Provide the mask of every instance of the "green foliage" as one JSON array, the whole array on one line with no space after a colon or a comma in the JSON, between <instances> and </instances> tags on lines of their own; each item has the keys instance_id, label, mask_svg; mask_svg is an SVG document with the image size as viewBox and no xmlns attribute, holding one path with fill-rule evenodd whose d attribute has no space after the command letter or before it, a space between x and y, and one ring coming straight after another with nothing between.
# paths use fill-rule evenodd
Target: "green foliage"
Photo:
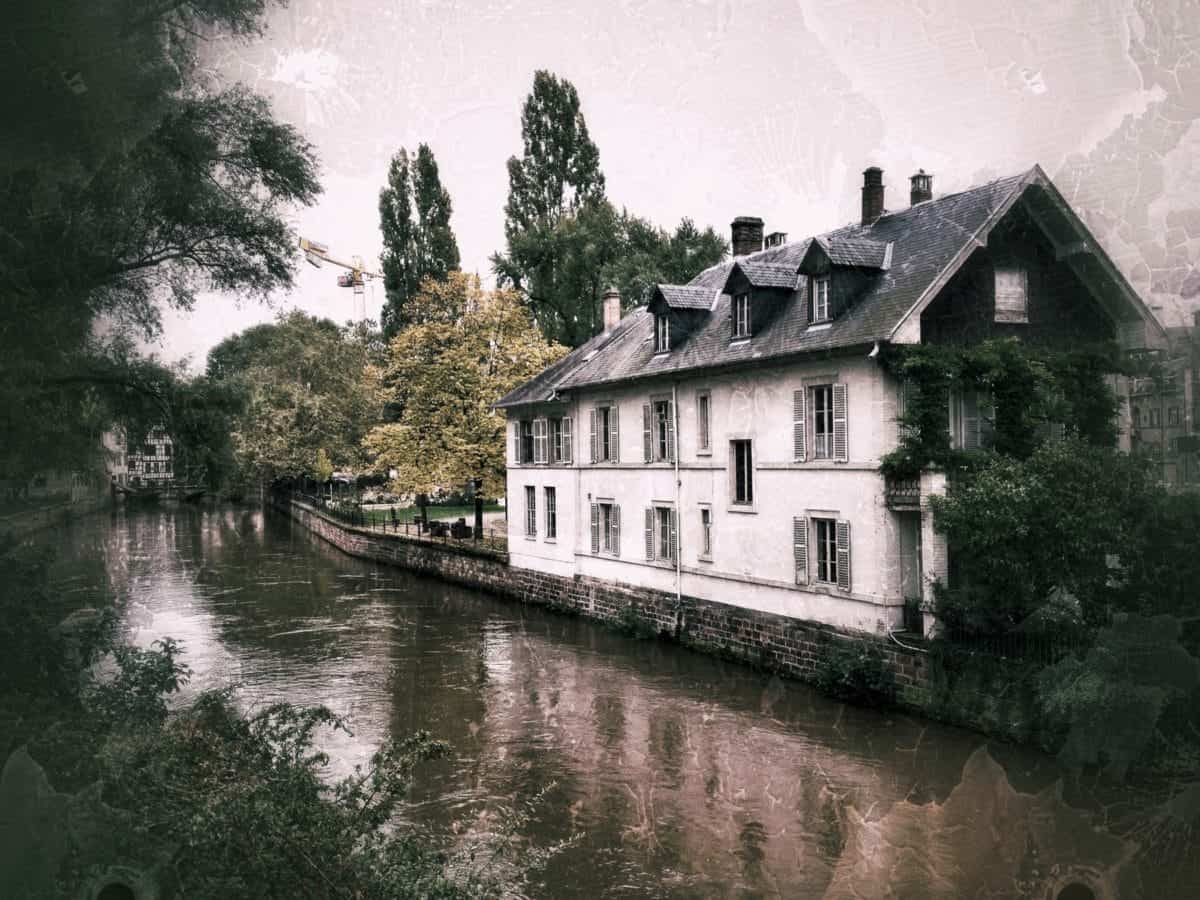
<instances>
[{"instance_id":1,"label":"green foliage","mask_svg":"<svg viewBox=\"0 0 1200 900\"><path fill-rule=\"evenodd\" d=\"M293 128L275 121L265 100L239 85L212 91L198 73L199 33L247 36L256 33L267 3L262 0L219 0L152 6L109 0L81 5L57 2L15 8L6 24L22 37L7 61L5 102L22 105L9 119L26 127L6 130L0 170L0 427L6 435L0 455L9 476L19 478L48 469L96 469L98 436L116 416L100 396L113 382L92 376L131 354L114 354L95 334L151 338L160 326L160 303L189 307L201 286L261 296L290 285L294 251L285 216L294 204L311 204L318 190L314 152ZM26 103L40 111L30 118Z\"/></svg>"},{"instance_id":2,"label":"green foliage","mask_svg":"<svg viewBox=\"0 0 1200 900\"><path fill-rule=\"evenodd\" d=\"M233 438L237 462L245 477L271 482L287 479L299 479L313 474L321 451L339 468L353 469L362 466L361 441L383 413L374 335L354 325L340 328L332 322L294 311L281 314L276 324L257 326L226 339L209 353L208 371L217 375L217 382L244 393L246 404L234 420Z\"/></svg>"},{"instance_id":3,"label":"green foliage","mask_svg":"<svg viewBox=\"0 0 1200 900\"><path fill-rule=\"evenodd\" d=\"M54 836L69 846L80 828L96 827L87 810L107 810L102 820L113 842L137 848L168 847L171 896L250 898L477 898L501 894L489 873L466 860L447 860L429 836L397 824L397 812L421 763L446 755L447 747L423 732L385 742L366 765L333 784L324 777L328 759L316 741L327 729L346 730L346 724L324 707L298 708L281 702L242 715L228 690L206 692L185 703L167 703L189 677L179 644L167 638L144 650L117 644L112 627L67 631L54 623L69 607L47 587L47 556L9 547L3 557L6 573L0 592L0 760L22 745L44 766L56 791L78 790L77 819ZM60 886L74 897L94 872L87 859L71 852L61 855ZM94 676L91 662L108 657Z\"/></svg>"},{"instance_id":4,"label":"green foliage","mask_svg":"<svg viewBox=\"0 0 1200 900\"><path fill-rule=\"evenodd\" d=\"M402 147L390 162L387 186L380 192L379 205L384 247L382 263L387 298L381 317L384 338L390 339L412 321L409 304L427 277L442 281L449 272L459 270L460 257L456 239L450 225L452 206L450 196L441 183L436 161L429 147L422 143L412 162ZM413 206L417 217L413 221Z\"/></svg>"},{"instance_id":5,"label":"green foliage","mask_svg":"<svg viewBox=\"0 0 1200 900\"><path fill-rule=\"evenodd\" d=\"M1190 695L1200 684L1200 662L1179 644L1180 624L1170 616L1147 618L1132 614L1117 614L1110 626L1100 630L1095 644L1082 658L1071 656L1044 670L1039 677L1040 696L1045 718L1063 734L1060 755L1071 766L1100 765L1110 775L1121 780L1132 765L1143 759L1156 737L1162 712L1172 700ZM1194 754L1195 742L1187 742Z\"/></svg>"},{"instance_id":6,"label":"green foliage","mask_svg":"<svg viewBox=\"0 0 1200 900\"><path fill-rule=\"evenodd\" d=\"M1075 438L1041 445L1028 460L995 456L969 478L952 479L945 497L931 497L935 527L946 535L953 566L951 583L938 588L937 615L949 635L994 634L1015 629L1046 631L1103 623L1111 606L1127 606L1143 590L1143 585L1122 580L1113 565L1115 556L1123 563L1137 558L1151 536L1141 527L1160 494L1142 463L1112 449L1102 449Z\"/></svg>"},{"instance_id":7,"label":"green foliage","mask_svg":"<svg viewBox=\"0 0 1200 900\"><path fill-rule=\"evenodd\" d=\"M816 660L815 684L820 690L843 701L868 706L887 705L894 703L897 691L893 673L879 648L861 641L842 641L825 637L821 642L821 648Z\"/></svg>"},{"instance_id":8,"label":"green foliage","mask_svg":"<svg viewBox=\"0 0 1200 900\"><path fill-rule=\"evenodd\" d=\"M947 426L950 397L954 391L978 391L990 398L994 412L992 452L1021 460L1030 457L1055 423L1062 426L1064 433L1096 446L1112 447L1116 440L1116 398L1105 378L1121 370L1115 346L1105 345L1075 348L1064 351L1030 345L1013 338L988 340L971 346L927 344L887 346L880 360L887 371L909 387L904 411L900 418L902 434L898 449L885 456L880 467L887 477L914 478L928 465L951 471L969 471L980 464L979 452L966 452L952 448Z\"/></svg>"},{"instance_id":9,"label":"green foliage","mask_svg":"<svg viewBox=\"0 0 1200 900\"><path fill-rule=\"evenodd\" d=\"M445 282L428 281L412 303L418 322L401 331L391 343L385 376L390 404L402 412L400 420L373 428L364 443L377 471L398 470L394 488L405 493L430 493L436 488L460 486L475 478L482 478L484 496L501 496L505 489L505 419L491 407L504 395L560 358L565 349L546 341L513 291L484 291L475 277L452 272Z\"/></svg>"},{"instance_id":10,"label":"green foliage","mask_svg":"<svg viewBox=\"0 0 1200 900\"><path fill-rule=\"evenodd\" d=\"M606 199L597 148L590 139L574 85L547 72L538 71L522 112L523 157L509 159L509 197L505 208L507 252L491 258L500 285L520 291L545 336L568 347L577 347L597 332L601 322L600 301L608 287L617 287L627 309L648 302L654 283L683 283L725 258L726 242L710 228L701 231L687 218L671 234L624 210L619 211Z\"/></svg>"}]
</instances>

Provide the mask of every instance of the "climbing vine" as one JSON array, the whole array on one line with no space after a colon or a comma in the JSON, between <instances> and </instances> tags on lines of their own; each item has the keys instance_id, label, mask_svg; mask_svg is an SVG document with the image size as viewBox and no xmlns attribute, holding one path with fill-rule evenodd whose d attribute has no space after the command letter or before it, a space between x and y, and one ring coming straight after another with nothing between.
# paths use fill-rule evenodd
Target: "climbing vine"
<instances>
[{"instance_id":1,"label":"climbing vine","mask_svg":"<svg viewBox=\"0 0 1200 900\"><path fill-rule=\"evenodd\" d=\"M1116 399L1106 376L1123 371L1118 350L1114 344L1087 345L1063 351L1030 345L1011 337L964 346L926 344L890 346L880 355L885 370L906 384L904 410L900 416L901 438L898 448L884 457L881 468L886 476L899 479L914 478L928 466L950 471L972 470L988 459L988 453L968 452L953 447L948 428L948 410L952 393L975 391L989 399L993 413L990 453L1027 460L1053 427L1093 445L1112 446L1116 439Z\"/></svg>"}]
</instances>

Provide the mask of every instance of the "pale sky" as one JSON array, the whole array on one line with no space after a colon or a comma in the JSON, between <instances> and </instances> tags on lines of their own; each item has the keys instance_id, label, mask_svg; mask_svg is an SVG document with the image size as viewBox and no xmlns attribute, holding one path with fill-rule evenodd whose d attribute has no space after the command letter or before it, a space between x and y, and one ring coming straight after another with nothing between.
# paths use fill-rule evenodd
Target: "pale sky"
<instances>
[{"instance_id":1,"label":"pale sky","mask_svg":"<svg viewBox=\"0 0 1200 900\"><path fill-rule=\"evenodd\" d=\"M757 215L795 240L856 219L863 167L883 167L889 209L908 205L908 176L921 167L934 174L935 196L1041 163L1166 324L1180 323L1200 300L1200 14L1164 0L1045 0L1008 2L814 0L655 2L360 0L296 0L274 13L265 40L212 47L213 78L246 81L272 100L278 115L301 130L320 154L325 192L313 208L296 212L296 229L344 256L358 254L373 265L381 249L376 203L390 157L401 146L431 145L454 204L453 222L465 269L489 276L488 255L502 247L507 158L521 150L519 115L536 69L546 68L576 84L613 202L670 229L685 215L726 235L736 215ZM206 351L224 337L294 306L341 321L357 316L350 291L336 287L337 269L301 266L295 290L267 305L226 296L202 296L193 314L168 313L160 353L172 360L190 354L199 369ZM366 298L366 315L377 319L384 293L380 284Z\"/></svg>"}]
</instances>

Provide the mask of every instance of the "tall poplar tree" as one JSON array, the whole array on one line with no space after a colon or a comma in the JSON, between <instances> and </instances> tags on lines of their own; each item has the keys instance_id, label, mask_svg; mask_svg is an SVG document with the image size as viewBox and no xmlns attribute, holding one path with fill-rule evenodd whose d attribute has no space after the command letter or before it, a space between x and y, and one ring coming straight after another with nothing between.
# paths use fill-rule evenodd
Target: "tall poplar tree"
<instances>
[{"instance_id":1,"label":"tall poplar tree","mask_svg":"<svg viewBox=\"0 0 1200 900\"><path fill-rule=\"evenodd\" d=\"M460 257L456 239L450 224L452 205L449 194L441 183L436 159L427 144L420 144L414 159L401 147L389 165L387 184L380 193L379 209L384 248L382 263L385 289L387 297L381 318L384 335L389 339L410 323L409 302L416 294L425 278L444 280L450 272L459 270Z\"/></svg>"},{"instance_id":2,"label":"tall poplar tree","mask_svg":"<svg viewBox=\"0 0 1200 900\"><path fill-rule=\"evenodd\" d=\"M579 213L604 205L604 177L599 167L599 153L588 132L577 91L571 83L546 71L538 71L522 111L523 156L508 159L509 195L505 210L506 255L494 254L491 262L501 284L521 290L544 335L573 347L590 337L594 320L592 292L579 292L577 279L564 276L578 247L574 238L590 229L569 226Z\"/></svg>"}]
</instances>

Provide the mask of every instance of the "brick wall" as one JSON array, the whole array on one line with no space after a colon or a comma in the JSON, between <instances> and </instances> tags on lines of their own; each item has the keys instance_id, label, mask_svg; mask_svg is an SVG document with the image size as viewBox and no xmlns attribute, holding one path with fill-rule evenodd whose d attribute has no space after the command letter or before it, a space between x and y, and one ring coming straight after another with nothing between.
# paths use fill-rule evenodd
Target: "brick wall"
<instances>
[{"instance_id":1,"label":"brick wall","mask_svg":"<svg viewBox=\"0 0 1200 900\"><path fill-rule=\"evenodd\" d=\"M431 544L345 525L302 503L295 501L282 509L315 534L352 556L380 561L515 600L612 624L653 632L700 651L733 659L802 680L813 680L819 657L831 640L868 642L877 646L894 673L903 705L922 709L927 695L926 655L904 648L883 636L842 632L824 625L685 596L678 608L674 594L582 576L564 577L510 566L504 553L465 546Z\"/></svg>"}]
</instances>

